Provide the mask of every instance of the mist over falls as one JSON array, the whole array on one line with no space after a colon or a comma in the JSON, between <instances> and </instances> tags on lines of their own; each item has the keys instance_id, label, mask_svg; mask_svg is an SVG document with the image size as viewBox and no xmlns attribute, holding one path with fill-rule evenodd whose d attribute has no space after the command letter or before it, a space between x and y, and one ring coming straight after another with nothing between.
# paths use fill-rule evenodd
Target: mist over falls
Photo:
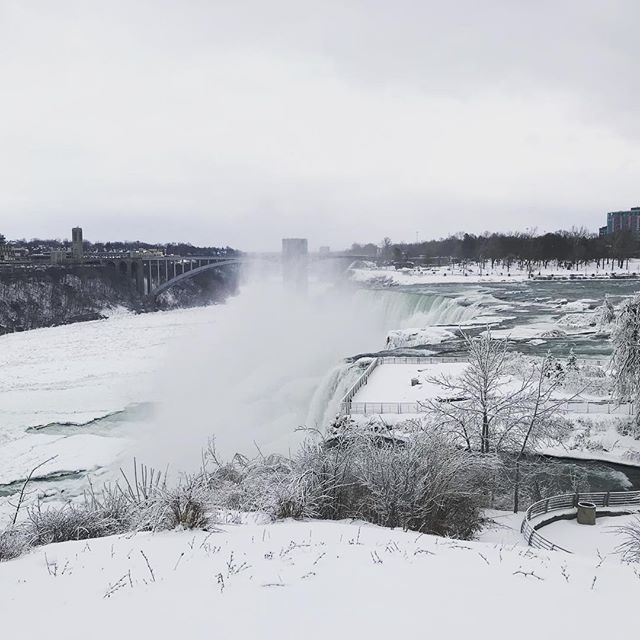
<instances>
[{"instance_id":1,"label":"mist over falls","mask_svg":"<svg viewBox=\"0 0 640 640\"><path fill-rule=\"evenodd\" d=\"M139 457L162 469L170 459L175 470L193 470L201 461L199 453L211 436L215 436L216 448L221 458L228 458L239 452L248 455L277 452L285 454L294 449L304 435L297 427L323 429L338 410L338 402L358 374L344 359L355 354L383 350L386 335L392 329L459 323L478 314L476 305L466 306L445 296L373 290L310 292L307 297L294 297L283 291L280 283L265 282L248 284L237 297L216 308L214 322L196 326L193 332L176 345L167 360L168 366L157 380L155 389L156 415L138 441Z\"/></svg>"}]
</instances>

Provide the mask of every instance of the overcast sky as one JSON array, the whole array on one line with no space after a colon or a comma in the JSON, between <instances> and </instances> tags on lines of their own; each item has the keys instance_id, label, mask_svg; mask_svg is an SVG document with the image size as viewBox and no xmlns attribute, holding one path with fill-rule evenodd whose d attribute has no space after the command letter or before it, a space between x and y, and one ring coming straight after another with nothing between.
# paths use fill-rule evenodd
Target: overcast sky
<instances>
[{"instance_id":1,"label":"overcast sky","mask_svg":"<svg viewBox=\"0 0 640 640\"><path fill-rule=\"evenodd\" d=\"M358 241L426 239L460 231L554 229L582 224L595 232L608 210L640 206L640 56L638 42L639 0L440 0L350 0L307 2L303 0L0 0L0 232L10 237L69 237L71 225L83 225L86 239L184 240L200 244L227 244L245 249L276 249L282 236L306 236L314 248L325 243L337 248Z\"/></svg>"}]
</instances>

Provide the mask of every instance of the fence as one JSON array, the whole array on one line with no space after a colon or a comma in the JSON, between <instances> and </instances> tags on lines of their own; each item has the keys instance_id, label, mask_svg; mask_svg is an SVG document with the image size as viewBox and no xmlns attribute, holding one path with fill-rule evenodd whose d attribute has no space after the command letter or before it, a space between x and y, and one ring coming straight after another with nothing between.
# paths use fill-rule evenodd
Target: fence
<instances>
[{"instance_id":1,"label":"fence","mask_svg":"<svg viewBox=\"0 0 640 640\"><path fill-rule=\"evenodd\" d=\"M464 356L418 356L408 357L384 356L379 358L379 364L428 364L451 363L464 363L468 361Z\"/></svg>"},{"instance_id":2,"label":"fence","mask_svg":"<svg viewBox=\"0 0 640 640\"><path fill-rule=\"evenodd\" d=\"M459 356L410 356L406 357L384 356L374 359L354 385L341 400L340 411L342 415L348 414L361 415L388 414L416 414L426 411L425 403L415 402L352 402L355 395L367 382L372 372L377 366L385 364L426 364L459 363L467 362L466 358ZM572 400L558 405L558 411L569 413L622 415L634 415L635 407L633 403L624 403L618 404L607 401L592 401ZM606 361L598 359L581 359L577 362L584 364L592 364L598 366L604 366Z\"/></svg>"},{"instance_id":3,"label":"fence","mask_svg":"<svg viewBox=\"0 0 640 640\"><path fill-rule=\"evenodd\" d=\"M374 358L356 382L344 396L341 402L341 413L350 413L351 400L356 394L367 382L371 374L379 364L380 358Z\"/></svg>"},{"instance_id":4,"label":"fence","mask_svg":"<svg viewBox=\"0 0 640 640\"><path fill-rule=\"evenodd\" d=\"M355 402L343 400L341 410L343 414L347 413L357 415L392 414L414 414L423 413L429 410L428 402ZM558 412L572 413L593 414L628 415L634 415L634 406L631 402L618 405L607 402L587 401L568 401L557 405Z\"/></svg>"},{"instance_id":5,"label":"fence","mask_svg":"<svg viewBox=\"0 0 640 640\"><path fill-rule=\"evenodd\" d=\"M431 364L465 362L466 358L460 357L417 356L411 357L402 357L387 356L375 358L341 400L340 409L341 415L352 414L393 413L418 413L417 403L353 403L352 400L360 389L367 383L369 378L376 367L382 364ZM376 411L370 410L366 407L374 405L388 407L386 411Z\"/></svg>"},{"instance_id":6,"label":"fence","mask_svg":"<svg viewBox=\"0 0 640 640\"><path fill-rule=\"evenodd\" d=\"M615 507L634 506L640 508L640 490L631 492L606 492L566 494L554 496L534 503L527 510L521 526L521 531L529 546L540 549L565 551L563 552L572 553L566 549L553 543L540 534L538 530L548 523L542 521L535 525L531 523L532 519L548 513L577 508L578 502L591 502L597 507Z\"/></svg>"}]
</instances>

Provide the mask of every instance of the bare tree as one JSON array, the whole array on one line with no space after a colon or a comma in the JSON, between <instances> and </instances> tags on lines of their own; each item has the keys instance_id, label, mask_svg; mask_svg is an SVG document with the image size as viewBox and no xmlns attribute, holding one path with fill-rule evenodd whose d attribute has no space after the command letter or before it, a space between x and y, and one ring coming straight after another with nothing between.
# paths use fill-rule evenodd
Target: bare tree
<instances>
[{"instance_id":1,"label":"bare tree","mask_svg":"<svg viewBox=\"0 0 640 640\"><path fill-rule=\"evenodd\" d=\"M424 408L434 414L438 423L457 438L458 443L469 451L484 454L497 454L512 457L515 465L514 496L514 511L519 509L520 462L527 453L533 451L538 443L555 437L558 413L565 403L579 395L584 389L572 394L570 398L558 398L558 391L563 382L563 372L557 368L555 360L549 356L539 359L516 358L508 353L506 340L493 340L489 329L477 339L464 335L468 350L468 365L458 378L444 375L430 379L444 389L443 397L424 402Z\"/></svg>"}]
</instances>

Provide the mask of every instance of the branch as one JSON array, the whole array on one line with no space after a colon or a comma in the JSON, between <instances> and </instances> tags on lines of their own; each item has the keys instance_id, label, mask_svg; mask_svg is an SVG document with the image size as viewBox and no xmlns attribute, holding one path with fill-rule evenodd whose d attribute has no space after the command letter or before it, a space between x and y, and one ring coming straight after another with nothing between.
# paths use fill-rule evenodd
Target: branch
<instances>
[{"instance_id":1,"label":"branch","mask_svg":"<svg viewBox=\"0 0 640 640\"><path fill-rule=\"evenodd\" d=\"M25 497L26 488L28 484L31 480L35 472L40 468L58 457L58 455L55 455L42 462L33 468L30 472L23 484L16 507L12 521L11 526L15 526L19 513L21 507Z\"/></svg>"}]
</instances>

